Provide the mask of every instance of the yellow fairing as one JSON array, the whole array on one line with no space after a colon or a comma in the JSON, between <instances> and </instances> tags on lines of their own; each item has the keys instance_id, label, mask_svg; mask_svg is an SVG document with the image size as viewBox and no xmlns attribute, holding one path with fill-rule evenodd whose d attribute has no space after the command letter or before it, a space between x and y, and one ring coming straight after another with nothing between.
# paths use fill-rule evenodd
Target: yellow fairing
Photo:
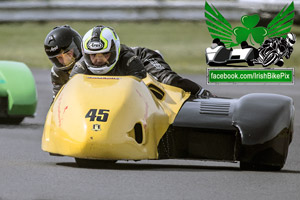
<instances>
[{"instance_id":1,"label":"yellow fairing","mask_svg":"<svg viewBox=\"0 0 300 200\"><path fill-rule=\"evenodd\" d=\"M189 94L178 88L159 83L154 80L148 75L146 79L140 80L131 76L114 77L108 76L95 76L78 74L69 81L57 96L54 102L50 108L46 120L42 140L42 149L51 153L80 158L112 160L121 160L158 159L157 147L161 138L175 118L184 101L188 98Z\"/></svg>"}]
</instances>

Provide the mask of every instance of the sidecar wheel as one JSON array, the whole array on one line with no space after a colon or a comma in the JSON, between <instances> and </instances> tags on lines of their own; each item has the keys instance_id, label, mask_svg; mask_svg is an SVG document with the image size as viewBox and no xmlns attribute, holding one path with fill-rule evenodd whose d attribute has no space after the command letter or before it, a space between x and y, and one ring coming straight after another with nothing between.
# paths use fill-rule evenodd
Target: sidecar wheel
<instances>
[{"instance_id":1,"label":"sidecar wheel","mask_svg":"<svg viewBox=\"0 0 300 200\"><path fill-rule=\"evenodd\" d=\"M272 52L268 53L264 58L263 63L262 62L263 67L268 67L270 65L275 63L278 58L278 55L276 53Z\"/></svg>"},{"instance_id":2,"label":"sidecar wheel","mask_svg":"<svg viewBox=\"0 0 300 200\"><path fill-rule=\"evenodd\" d=\"M97 160L89 159L75 158L76 164L79 166L77 167L86 168L102 168L109 167L113 166L116 162L116 160Z\"/></svg>"},{"instance_id":3,"label":"sidecar wheel","mask_svg":"<svg viewBox=\"0 0 300 200\"><path fill-rule=\"evenodd\" d=\"M248 66L254 66L254 64L253 60L248 60L247 62Z\"/></svg>"},{"instance_id":4,"label":"sidecar wheel","mask_svg":"<svg viewBox=\"0 0 300 200\"><path fill-rule=\"evenodd\" d=\"M274 165L276 166L270 165L265 165L253 163L244 162L240 162L240 168L241 170L252 171L280 171L282 169L283 165L278 165L280 166Z\"/></svg>"}]
</instances>

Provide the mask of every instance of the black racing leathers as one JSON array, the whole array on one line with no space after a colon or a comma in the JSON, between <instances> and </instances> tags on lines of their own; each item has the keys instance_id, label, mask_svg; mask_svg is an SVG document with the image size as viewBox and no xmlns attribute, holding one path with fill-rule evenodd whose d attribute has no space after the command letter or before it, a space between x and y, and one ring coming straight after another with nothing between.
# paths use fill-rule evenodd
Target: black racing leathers
<instances>
[{"instance_id":1,"label":"black racing leathers","mask_svg":"<svg viewBox=\"0 0 300 200\"><path fill-rule=\"evenodd\" d=\"M153 76L157 80L160 82L181 88L186 91L191 93L192 95L196 95L202 88L197 84L187 79L181 77L173 71L172 71L170 67L164 60L160 53L146 48L130 48L125 45L121 45L121 49L119 59L114 68L105 75L119 76L126 75L131 75L135 76L139 78L146 78L146 72ZM87 67L82 57L75 65L69 77L71 77L79 73L92 75L93 74Z\"/></svg>"},{"instance_id":2,"label":"black racing leathers","mask_svg":"<svg viewBox=\"0 0 300 200\"><path fill-rule=\"evenodd\" d=\"M171 85L177 87L178 87L188 92L191 92L192 95L196 95L202 89L199 85L188 79L183 78L173 71L172 70L168 64L166 63L161 54L155 51L146 48L137 47L133 48L132 48L136 55L139 57L143 64L145 69L146 69L147 73L151 74L155 79L162 83Z\"/></svg>"},{"instance_id":3,"label":"black racing leathers","mask_svg":"<svg viewBox=\"0 0 300 200\"><path fill-rule=\"evenodd\" d=\"M63 85L66 84L69 79L70 71L71 70L61 70L54 66L51 69L51 80L53 87L53 98L55 98L55 97Z\"/></svg>"}]
</instances>

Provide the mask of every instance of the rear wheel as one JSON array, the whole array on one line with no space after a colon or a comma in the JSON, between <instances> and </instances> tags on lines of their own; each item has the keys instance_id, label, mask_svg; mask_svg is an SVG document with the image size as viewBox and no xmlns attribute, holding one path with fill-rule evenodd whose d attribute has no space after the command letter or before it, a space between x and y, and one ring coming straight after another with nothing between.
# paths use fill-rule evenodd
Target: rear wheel
<instances>
[{"instance_id":1,"label":"rear wheel","mask_svg":"<svg viewBox=\"0 0 300 200\"><path fill-rule=\"evenodd\" d=\"M88 168L102 168L114 166L114 165L116 162L116 160L97 160L89 159L75 158L76 164L79 166L77 167Z\"/></svg>"}]
</instances>

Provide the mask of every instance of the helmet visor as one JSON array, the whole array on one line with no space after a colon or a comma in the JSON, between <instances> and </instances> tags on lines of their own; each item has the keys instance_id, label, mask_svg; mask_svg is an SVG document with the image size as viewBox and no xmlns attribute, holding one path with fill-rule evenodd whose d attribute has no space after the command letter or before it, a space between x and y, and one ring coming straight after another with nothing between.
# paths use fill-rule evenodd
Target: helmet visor
<instances>
[{"instance_id":1,"label":"helmet visor","mask_svg":"<svg viewBox=\"0 0 300 200\"><path fill-rule=\"evenodd\" d=\"M60 63L64 66L70 65L71 63L75 61L74 52L74 50L72 49L68 51L60 54L55 57L58 61Z\"/></svg>"},{"instance_id":2,"label":"helmet visor","mask_svg":"<svg viewBox=\"0 0 300 200\"><path fill-rule=\"evenodd\" d=\"M92 67L100 68L105 66L105 67L109 66L110 62L110 58L112 54L111 52L106 52L108 53L104 53L88 54L84 54L84 57L89 66L94 66Z\"/></svg>"},{"instance_id":3,"label":"helmet visor","mask_svg":"<svg viewBox=\"0 0 300 200\"><path fill-rule=\"evenodd\" d=\"M295 44L295 40L290 40L288 41L292 44Z\"/></svg>"},{"instance_id":4,"label":"helmet visor","mask_svg":"<svg viewBox=\"0 0 300 200\"><path fill-rule=\"evenodd\" d=\"M75 44L76 43L72 43L69 48L68 48L64 51L62 51L58 54L54 56L49 57L49 58L55 66L59 68L64 70L69 69L74 66L75 62L80 58L80 54L81 55L79 50Z\"/></svg>"},{"instance_id":5,"label":"helmet visor","mask_svg":"<svg viewBox=\"0 0 300 200\"><path fill-rule=\"evenodd\" d=\"M93 66L97 66L101 67L102 66L109 65L109 59L111 55L111 53L109 52L107 53L102 53L92 54L88 54L90 61L91 62Z\"/></svg>"}]
</instances>

